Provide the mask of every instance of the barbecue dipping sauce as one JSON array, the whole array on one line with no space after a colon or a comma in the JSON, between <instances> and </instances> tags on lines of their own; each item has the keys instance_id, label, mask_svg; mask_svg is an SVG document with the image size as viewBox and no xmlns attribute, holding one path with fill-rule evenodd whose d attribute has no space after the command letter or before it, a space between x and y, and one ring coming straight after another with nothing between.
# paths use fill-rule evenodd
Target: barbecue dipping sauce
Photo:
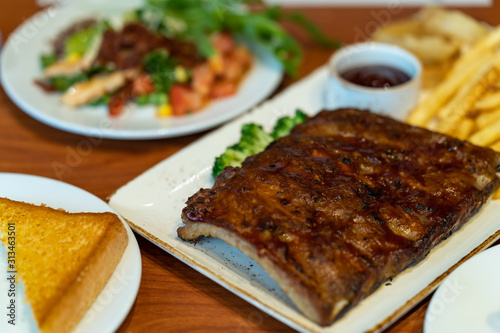
<instances>
[{"instance_id":1,"label":"barbecue dipping sauce","mask_svg":"<svg viewBox=\"0 0 500 333\"><path fill-rule=\"evenodd\" d=\"M342 78L352 83L363 86L375 88L388 88L402 84L410 80L410 76L401 70L391 67L383 65L371 65L367 66L356 67L340 73Z\"/></svg>"}]
</instances>

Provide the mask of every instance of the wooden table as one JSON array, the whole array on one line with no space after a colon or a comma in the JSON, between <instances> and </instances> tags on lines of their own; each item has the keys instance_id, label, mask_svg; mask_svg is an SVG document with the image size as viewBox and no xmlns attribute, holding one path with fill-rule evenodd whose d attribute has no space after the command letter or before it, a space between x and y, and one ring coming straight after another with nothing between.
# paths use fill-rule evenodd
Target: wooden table
<instances>
[{"instance_id":1,"label":"wooden table","mask_svg":"<svg viewBox=\"0 0 500 333\"><path fill-rule=\"evenodd\" d=\"M60 180L74 185L105 199L118 188L156 164L204 135L204 133L171 139L143 141L98 140L61 131L40 123L23 112L11 101L4 91L0 88L0 172L10 172L32 174ZM291 329L239 298L141 237L137 236L143 263L142 280L136 302L118 332L196 331L206 332L285 332ZM380 7L376 8L296 8L312 19L327 33L348 43L365 39L379 25L414 12L417 8ZM4 41L17 26L40 9L32 0L19 0L15 1L1 0L0 11L0 27ZM326 62L333 51L316 46L301 32L287 26L304 46L305 58L298 78L284 80L278 91L298 80ZM421 332L426 309L430 298L428 297L404 317L389 328L387 332ZM500 24L500 1L496 1L493 8L462 8L465 12L493 25ZM61 164L67 168L57 169Z\"/></svg>"}]
</instances>

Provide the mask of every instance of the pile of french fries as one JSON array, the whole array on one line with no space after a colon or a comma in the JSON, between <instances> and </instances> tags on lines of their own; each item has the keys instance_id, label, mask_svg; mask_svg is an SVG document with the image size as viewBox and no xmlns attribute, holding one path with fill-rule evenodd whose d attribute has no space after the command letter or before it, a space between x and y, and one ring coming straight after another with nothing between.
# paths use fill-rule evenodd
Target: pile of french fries
<instances>
[{"instance_id":1,"label":"pile of french fries","mask_svg":"<svg viewBox=\"0 0 500 333\"><path fill-rule=\"evenodd\" d=\"M500 153L500 27L497 27L473 44L471 48L457 60L442 82L433 89L419 104L408 117L407 122L413 125L424 127L468 141L474 144L490 148ZM496 191L495 198L500 198L500 191Z\"/></svg>"},{"instance_id":2,"label":"pile of french fries","mask_svg":"<svg viewBox=\"0 0 500 333\"><path fill-rule=\"evenodd\" d=\"M408 17L391 21L377 29L371 37L373 41L394 44L406 49L418 57L423 65L423 89L431 89L439 84L457 59L474 43L490 31L491 27L458 10L431 6L425 7Z\"/></svg>"},{"instance_id":3,"label":"pile of french fries","mask_svg":"<svg viewBox=\"0 0 500 333\"><path fill-rule=\"evenodd\" d=\"M420 10L410 17L390 22L376 30L372 37L373 41L395 44L408 50L417 56L425 66L440 65L452 61L470 45L489 32L489 27L482 23L458 10L454 10L433 6L428 6Z\"/></svg>"},{"instance_id":4,"label":"pile of french fries","mask_svg":"<svg viewBox=\"0 0 500 333\"><path fill-rule=\"evenodd\" d=\"M407 121L411 124L424 127L467 140L475 144L492 148L500 152L500 26L475 43L470 50L458 59L443 81L423 99L409 117Z\"/></svg>"},{"instance_id":5,"label":"pile of french fries","mask_svg":"<svg viewBox=\"0 0 500 333\"><path fill-rule=\"evenodd\" d=\"M407 123L450 135L477 145L488 147L500 153L500 27L492 28L457 10L451 10L438 7L427 7L408 18L393 22L381 28L372 36L375 41L391 43L405 48L416 55L422 62L424 69L424 86L425 92L419 104L408 117ZM426 72L433 72L436 68L440 69L438 77L434 76L427 82ZM494 198L500 198L500 190L495 193Z\"/></svg>"}]
</instances>

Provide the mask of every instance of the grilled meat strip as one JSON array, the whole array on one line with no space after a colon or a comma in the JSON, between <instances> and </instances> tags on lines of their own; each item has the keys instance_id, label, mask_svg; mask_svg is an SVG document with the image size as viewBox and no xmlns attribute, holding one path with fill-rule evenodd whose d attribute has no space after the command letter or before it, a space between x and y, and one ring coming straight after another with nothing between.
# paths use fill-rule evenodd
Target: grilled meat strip
<instances>
[{"instance_id":1,"label":"grilled meat strip","mask_svg":"<svg viewBox=\"0 0 500 333\"><path fill-rule=\"evenodd\" d=\"M104 32L100 48L95 63L102 65L106 65L111 64L120 70L139 67L143 65L143 60L146 55L154 50L163 49L169 52L172 57L177 59L183 67L191 68L203 61L194 43L171 38L152 32L144 25L137 23L128 23L119 31L109 29Z\"/></svg>"},{"instance_id":2,"label":"grilled meat strip","mask_svg":"<svg viewBox=\"0 0 500 333\"><path fill-rule=\"evenodd\" d=\"M248 158L240 168L227 167L217 178L212 189L202 189L189 198L181 216L186 224L177 230L183 240L194 241L203 236L218 237L257 261L280 285L304 314L321 325L326 325L374 291L379 285L411 264L423 258L433 246L464 224L481 206L499 184L500 156L493 151L441 134L408 125L389 118L353 109L343 109L334 111L324 111L295 127L291 134L274 142L263 152Z\"/></svg>"}]
</instances>

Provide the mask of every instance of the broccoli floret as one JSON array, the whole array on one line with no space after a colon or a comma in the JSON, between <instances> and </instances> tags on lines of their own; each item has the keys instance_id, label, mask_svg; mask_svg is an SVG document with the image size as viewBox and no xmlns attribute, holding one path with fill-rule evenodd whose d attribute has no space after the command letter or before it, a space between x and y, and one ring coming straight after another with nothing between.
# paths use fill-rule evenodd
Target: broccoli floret
<instances>
[{"instance_id":1,"label":"broccoli floret","mask_svg":"<svg viewBox=\"0 0 500 333\"><path fill-rule=\"evenodd\" d=\"M241 164L245 159L248 155L245 154L240 151L234 149L229 146L224 153L215 159L214 165L212 170L212 174L214 178L223 171L226 166L232 166L236 167L241 165Z\"/></svg>"},{"instance_id":2,"label":"broccoli floret","mask_svg":"<svg viewBox=\"0 0 500 333\"><path fill-rule=\"evenodd\" d=\"M273 140L273 139L269 134L265 132L262 126L254 124L246 124L242 126L241 135L241 139L239 143L235 145L235 148L243 152L249 156L255 154L264 150Z\"/></svg>"},{"instance_id":3,"label":"broccoli floret","mask_svg":"<svg viewBox=\"0 0 500 333\"><path fill-rule=\"evenodd\" d=\"M254 155L265 150L266 147L274 140L280 137L288 134L295 125L304 121L308 117L301 111L297 109L295 116L291 117L284 117L279 119L273 130L272 134L267 133L262 126L253 123L243 125L241 131L241 140L236 144L227 148L223 154L216 158L212 171L212 174L214 178L223 171L223 169L227 166L239 167L247 157Z\"/></svg>"},{"instance_id":4,"label":"broccoli floret","mask_svg":"<svg viewBox=\"0 0 500 333\"><path fill-rule=\"evenodd\" d=\"M292 117L288 116L283 117L278 120L271 134L274 140L289 134L293 127L298 124L304 122L307 117L305 113L300 110L296 110L295 116Z\"/></svg>"},{"instance_id":5,"label":"broccoli floret","mask_svg":"<svg viewBox=\"0 0 500 333\"><path fill-rule=\"evenodd\" d=\"M242 162L248 157L264 150L273 140L269 134L265 132L261 125L254 124L246 124L242 126L241 133L241 140L236 144L227 148L223 154L216 158L212 172L214 178L223 171L226 166L235 166L233 167L241 166Z\"/></svg>"}]
</instances>

